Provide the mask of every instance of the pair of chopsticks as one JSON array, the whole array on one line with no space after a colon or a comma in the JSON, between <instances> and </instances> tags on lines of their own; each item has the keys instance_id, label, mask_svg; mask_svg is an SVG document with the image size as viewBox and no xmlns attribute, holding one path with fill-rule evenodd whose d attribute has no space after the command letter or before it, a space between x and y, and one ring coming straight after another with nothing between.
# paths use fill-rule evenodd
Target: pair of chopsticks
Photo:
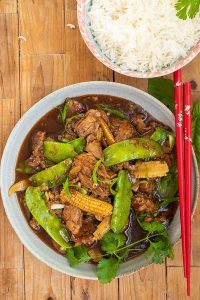
<instances>
[{"instance_id":1,"label":"pair of chopsticks","mask_svg":"<svg viewBox=\"0 0 200 300\"><path fill-rule=\"evenodd\" d=\"M178 168L178 185L179 189L180 209L181 230L182 240L183 265L184 267L184 276L187 280L187 295L190 296L190 280L191 248L191 217L192 195L192 130L191 125L192 121L191 102L191 85L189 82L182 84L182 70L174 71L174 87L175 109L175 117L176 139L177 162Z\"/></svg>"}]
</instances>

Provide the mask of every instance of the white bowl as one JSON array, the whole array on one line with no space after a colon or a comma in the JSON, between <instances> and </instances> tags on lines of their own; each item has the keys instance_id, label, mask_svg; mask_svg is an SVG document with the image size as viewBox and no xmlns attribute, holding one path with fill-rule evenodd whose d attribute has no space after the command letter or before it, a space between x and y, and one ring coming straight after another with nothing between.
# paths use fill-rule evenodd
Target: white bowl
<instances>
[{"instance_id":1,"label":"white bowl","mask_svg":"<svg viewBox=\"0 0 200 300\"><path fill-rule=\"evenodd\" d=\"M100 94L118 96L133 101L141 106L155 118L174 129L174 116L165 106L153 97L142 91L129 86L116 83L106 82L86 82L62 88L45 97L26 112L16 125L9 138L5 147L1 163L1 191L5 210L9 220L15 231L22 242L29 251L39 259L51 267L66 274L76 277L88 279L97 279L96 275L95 266L90 264L82 264L75 268L70 267L66 258L55 252L50 248L41 240L37 236L31 229L25 219L15 194L8 198L8 190L15 180L15 168L19 151L22 144L27 134L36 122L45 114L53 108L61 103L68 97L72 97L91 94ZM152 257L146 258L144 254L126 262L121 264L118 272L118 276L129 274L153 262ZM170 226L169 230L170 238L173 243L177 241L180 237L179 209L176 214ZM193 213L196 205L198 189L198 172L197 165L194 153L193 154Z\"/></svg>"}]
</instances>

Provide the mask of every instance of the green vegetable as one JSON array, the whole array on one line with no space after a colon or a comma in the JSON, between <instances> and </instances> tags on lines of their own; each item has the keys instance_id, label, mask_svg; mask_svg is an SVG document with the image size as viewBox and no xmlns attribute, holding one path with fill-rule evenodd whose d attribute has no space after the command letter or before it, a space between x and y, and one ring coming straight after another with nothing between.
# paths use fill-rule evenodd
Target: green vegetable
<instances>
[{"instance_id":1,"label":"green vegetable","mask_svg":"<svg viewBox=\"0 0 200 300\"><path fill-rule=\"evenodd\" d=\"M161 198L160 205L160 206L165 207L166 207L170 204L174 202L178 201L179 198L177 197L167 197L162 199Z\"/></svg>"},{"instance_id":2,"label":"green vegetable","mask_svg":"<svg viewBox=\"0 0 200 300\"><path fill-rule=\"evenodd\" d=\"M68 142L68 144L69 144L73 146L76 153L80 154L84 151L86 144L86 140L84 138L80 137L81 138L78 138Z\"/></svg>"},{"instance_id":3,"label":"green vegetable","mask_svg":"<svg viewBox=\"0 0 200 300\"><path fill-rule=\"evenodd\" d=\"M56 163L63 161L65 159L70 158L74 158L77 154L74 150L74 146L68 143L64 143L52 141L44 141L43 146L44 156L48 159Z\"/></svg>"},{"instance_id":4,"label":"green vegetable","mask_svg":"<svg viewBox=\"0 0 200 300\"><path fill-rule=\"evenodd\" d=\"M166 229L164 225L162 223L156 222L152 221L154 222L141 222L137 219L139 223L139 224L142 228L144 230L148 232L148 236L149 236L153 233L158 232L156 233L163 234L161 235L167 237L168 234Z\"/></svg>"},{"instance_id":5,"label":"green vegetable","mask_svg":"<svg viewBox=\"0 0 200 300\"><path fill-rule=\"evenodd\" d=\"M92 179L95 184L99 183L98 182L97 171L100 166L102 162L102 159L101 159L96 162L92 172Z\"/></svg>"},{"instance_id":6,"label":"green vegetable","mask_svg":"<svg viewBox=\"0 0 200 300\"><path fill-rule=\"evenodd\" d=\"M136 139L131 139L118 142L111 145L105 149L104 150L104 157L105 161L104 162L105 166L110 166L115 165L119 163L128 161L136 159L152 158L161 157L163 153L163 151L161 147L158 143L153 140L145 138L134 138Z\"/></svg>"},{"instance_id":7,"label":"green vegetable","mask_svg":"<svg viewBox=\"0 0 200 300\"><path fill-rule=\"evenodd\" d=\"M162 127L158 127L154 132L151 137L151 139L157 142L161 145L162 145L166 142L167 138L167 131L163 128Z\"/></svg>"},{"instance_id":8,"label":"green vegetable","mask_svg":"<svg viewBox=\"0 0 200 300\"><path fill-rule=\"evenodd\" d=\"M176 4L175 5L177 12L177 16L181 19L194 18L199 11L200 7L200 0L178 0Z\"/></svg>"},{"instance_id":9,"label":"green vegetable","mask_svg":"<svg viewBox=\"0 0 200 300\"><path fill-rule=\"evenodd\" d=\"M171 167L167 175L168 176L163 177L158 183L158 189L159 193L162 198L170 197L174 197L176 194L178 190L178 181L177 168L175 164L173 167Z\"/></svg>"},{"instance_id":10,"label":"green vegetable","mask_svg":"<svg viewBox=\"0 0 200 300\"><path fill-rule=\"evenodd\" d=\"M148 93L153 96L159 100L164 104L173 112L174 112L174 85L172 80L163 78L152 78L148 80Z\"/></svg>"},{"instance_id":11,"label":"green vegetable","mask_svg":"<svg viewBox=\"0 0 200 300\"><path fill-rule=\"evenodd\" d=\"M116 193L114 200L112 217L111 222L111 229L116 233L118 233L122 231L126 224L130 211L131 202L132 194L131 184L130 180L128 176L128 171L126 170L120 170L118 174L118 178L117 182Z\"/></svg>"},{"instance_id":12,"label":"green vegetable","mask_svg":"<svg viewBox=\"0 0 200 300\"><path fill-rule=\"evenodd\" d=\"M110 254L113 254L117 249L125 244L126 238L124 234L120 233L114 233L111 231L110 231L104 235L101 241L101 249L106 252Z\"/></svg>"},{"instance_id":13,"label":"green vegetable","mask_svg":"<svg viewBox=\"0 0 200 300\"><path fill-rule=\"evenodd\" d=\"M60 219L55 215L50 213L47 207L44 199L45 195L41 191L39 187L30 187L32 186L28 187L25 194L25 198L26 204L29 210L33 216L34 218L43 229L47 232L50 237L64 249L70 248L71 246L69 242L68 244L69 239L69 235L67 231L62 225Z\"/></svg>"},{"instance_id":14,"label":"green vegetable","mask_svg":"<svg viewBox=\"0 0 200 300\"><path fill-rule=\"evenodd\" d=\"M65 121L67 116L67 112L70 106L70 102L68 101L69 102L65 103L63 110L60 111L62 122L63 120L63 124Z\"/></svg>"},{"instance_id":15,"label":"green vegetable","mask_svg":"<svg viewBox=\"0 0 200 300\"><path fill-rule=\"evenodd\" d=\"M171 244L170 243L168 238L166 237L162 237L158 239L160 240L154 241L149 241L150 243L150 245L148 249L146 254L148 255L152 255L153 262L157 263L158 264L162 264L163 262L163 258L167 257L173 259L174 257L173 249Z\"/></svg>"},{"instance_id":16,"label":"green vegetable","mask_svg":"<svg viewBox=\"0 0 200 300\"><path fill-rule=\"evenodd\" d=\"M66 195L70 195L71 194L69 188L70 187L69 180L67 177L66 180L64 184L63 185L64 190Z\"/></svg>"},{"instance_id":17,"label":"green vegetable","mask_svg":"<svg viewBox=\"0 0 200 300\"><path fill-rule=\"evenodd\" d=\"M66 257L69 261L71 267L74 267L81 263L87 262L92 258L88 255L86 247L83 245L81 245L67 250Z\"/></svg>"},{"instance_id":18,"label":"green vegetable","mask_svg":"<svg viewBox=\"0 0 200 300\"><path fill-rule=\"evenodd\" d=\"M192 118L193 116L192 125L192 135L193 146L195 151L198 164L198 165L200 169L200 102L196 103L195 103L193 107L193 111Z\"/></svg>"},{"instance_id":19,"label":"green vegetable","mask_svg":"<svg viewBox=\"0 0 200 300\"><path fill-rule=\"evenodd\" d=\"M97 274L98 278L101 283L108 283L110 282L116 277L117 271L119 267L119 262L117 258L111 257L109 258L104 258L98 263L97 268Z\"/></svg>"},{"instance_id":20,"label":"green vegetable","mask_svg":"<svg viewBox=\"0 0 200 300\"><path fill-rule=\"evenodd\" d=\"M30 175L35 173L36 172L42 170L40 169L42 168L38 167L35 168L28 165L28 160L24 160L26 161L21 162L16 169L17 172Z\"/></svg>"},{"instance_id":21,"label":"green vegetable","mask_svg":"<svg viewBox=\"0 0 200 300\"><path fill-rule=\"evenodd\" d=\"M33 175L29 178L30 181L33 185L38 186L42 185L43 183L47 184L49 188L51 188L60 185L66 178L68 174L72 164L72 160L71 159L67 159L55 165L44 170Z\"/></svg>"},{"instance_id":22,"label":"green vegetable","mask_svg":"<svg viewBox=\"0 0 200 300\"><path fill-rule=\"evenodd\" d=\"M99 105L101 106L101 108L106 111L115 115L123 119L128 119L126 115L121 111L113 108L108 105L108 104L103 103Z\"/></svg>"},{"instance_id":23,"label":"green vegetable","mask_svg":"<svg viewBox=\"0 0 200 300\"><path fill-rule=\"evenodd\" d=\"M168 132L169 145L171 150L172 150L175 144L175 133L171 132Z\"/></svg>"}]
</instances>

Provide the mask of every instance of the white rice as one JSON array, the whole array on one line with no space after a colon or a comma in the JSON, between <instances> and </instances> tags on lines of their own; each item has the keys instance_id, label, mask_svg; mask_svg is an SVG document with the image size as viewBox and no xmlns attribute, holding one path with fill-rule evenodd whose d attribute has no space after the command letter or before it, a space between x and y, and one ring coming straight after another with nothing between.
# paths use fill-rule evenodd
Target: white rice
<instances>
[{"instance_id":1,"label":"white rice","mask_svg":"<svg viewBox=\"0 0 200 300\"><path fill-rule=\"evenodd\" d=\"M200 39L200 13L193 19L181 20L176 15L175 4L178 0L93 0L89 14L89 20L91 24L91 31L96 41L104 54L114 63L120 66L124 70L134 70L142 72L153 71L158 71L172 64L179 59L186 56L188 52Z\"/></svg>"}]
</instances>

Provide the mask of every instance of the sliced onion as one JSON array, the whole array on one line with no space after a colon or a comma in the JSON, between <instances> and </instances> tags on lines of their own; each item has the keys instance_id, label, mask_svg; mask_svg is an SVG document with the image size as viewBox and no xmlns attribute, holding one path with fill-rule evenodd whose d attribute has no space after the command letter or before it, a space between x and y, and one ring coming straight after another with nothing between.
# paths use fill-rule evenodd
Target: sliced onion
<instances>
[{"instance_id":1,"label":"sliced onion","mask_svg":"<svg viewBox=\"0 0 200 300\"><path fill-rule=\"evenodd\" d=\"M28 179L23 179L25 180L22 180L16 183L11 186L8 192L8 196L11 196L11 194L17 192L21 191L25 191L27 188L28 187L30 186L30 183Z\"/></svg>"},{"instance_id":2,"label":"sliced onion","mask_svg":"<svg viewBox=\"0 0 200 300\"><path fill-rule=\"evenodd\" d=\"M54 209L56 210L57 209L63 209L65 205L63 204L57 203L55 203L51 205L51 209L55 210Z\"/></svg>"}]
</instances>

